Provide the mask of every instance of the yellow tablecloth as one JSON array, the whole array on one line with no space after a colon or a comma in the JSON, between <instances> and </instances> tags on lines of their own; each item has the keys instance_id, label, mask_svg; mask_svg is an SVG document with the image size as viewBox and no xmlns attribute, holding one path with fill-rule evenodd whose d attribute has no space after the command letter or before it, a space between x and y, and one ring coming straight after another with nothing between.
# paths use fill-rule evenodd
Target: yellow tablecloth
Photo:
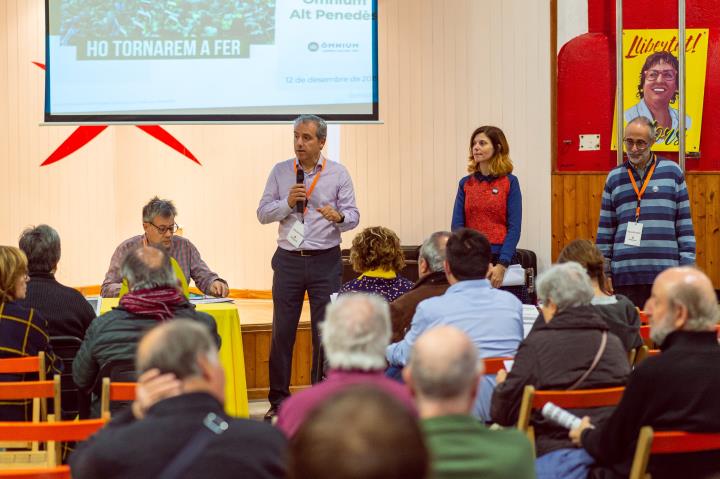
<instances>
[{"instance_id":1,"label":"yellow tablecloth","mask_svg":"<svg viewBox=\"0 0 720 479\"><path fill-rule=\"evenodd\" d=\"M210 314L216 321L218 333L223 341L219 354L221 362L224 368L226 381L225 390L225 410L230 415L238 417L249 417L249 411L241 330L238 310L234 303L202 304L196 306L198 310ZM107 312L113 307L117 306L119 300L115 298L102 298L101 313Z\"/></svg>"}]
</instances>

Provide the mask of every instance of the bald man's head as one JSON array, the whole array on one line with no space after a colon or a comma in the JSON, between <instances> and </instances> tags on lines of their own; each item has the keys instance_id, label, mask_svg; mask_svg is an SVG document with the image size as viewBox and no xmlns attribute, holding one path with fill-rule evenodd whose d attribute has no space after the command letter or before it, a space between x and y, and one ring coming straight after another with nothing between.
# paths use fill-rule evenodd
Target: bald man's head
<instances>
[{"instance_id":1,"label":"bald man's head","mask_svg":"<svg viewBox=\"0 0 720 479\"><path fill-rule=\"evenodd\" d=\"M455 399L472 394L483 368L482 363L478 361L478 351L467 335L458 329L450 326L441 326L429 330L421 336L414 344L408 368L409 374L413 388L419 396L432 400Z\"/></svg>"},{"instance_id":2,"label":"bald man's head","mask_svg":"<svg viewBox=\"0 0 720 479\"><path fill-rule=\"evenodd\" d=\"M650 318L652 339L660 345L668 334L675 330L680 329L688 331L712 331L718 320L718 308L716 295L711 281L702 271L691 267L677 267L668 269L657 276L652 289L652 294L645 306Z\"/></svg>"},{"instance_id":3,"label":"bald man's head","mask_svg":"<svg viewBox=\"0 0 720 479\"><path fill-rule=\"evenodd\" d=\"M152 246L142 246L129 252L124 259L121 268L122 277L127 279L130 290L134 291L142 289L153 289L165 287L177 287L178 283L177 278L172 268L169 256L161 250Z\"/></svg>"},{"instance_id":4,"label":"bald man's head","mask_svg":"<svg viewBox=\"0 0 720 479\"><path fill-rule=\"evenodd\" d=\"M165 322L152 329L143 337L138 345L136 360L137 369L141 373L153 368L157 368L164 373L172 373L180 380L201 374L201 369L198 364L198 356L202 355L211 359L217 358L217 348L208 328L203 324L187 319L177 319Z\"/></svg>"}]
</instances>

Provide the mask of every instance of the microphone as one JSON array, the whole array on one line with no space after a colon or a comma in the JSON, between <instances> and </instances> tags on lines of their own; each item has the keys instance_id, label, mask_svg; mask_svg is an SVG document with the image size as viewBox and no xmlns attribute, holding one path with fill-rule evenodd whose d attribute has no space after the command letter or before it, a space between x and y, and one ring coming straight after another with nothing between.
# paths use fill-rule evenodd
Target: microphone
<instances>
[{"instance_id":1,"label":"microphone","mask_svg":"<svg viewBox=\"0 0 720 479\"><path fill-rule=\"evenodd\" d=\"M300 166L298 169L297 167L296 178L296 183L299 184L304 184L304 170ZM305 205L305 201L298 201L296 204L296 212L300 213L302 216L304 213Z\"/></svg>"}]
</instances>

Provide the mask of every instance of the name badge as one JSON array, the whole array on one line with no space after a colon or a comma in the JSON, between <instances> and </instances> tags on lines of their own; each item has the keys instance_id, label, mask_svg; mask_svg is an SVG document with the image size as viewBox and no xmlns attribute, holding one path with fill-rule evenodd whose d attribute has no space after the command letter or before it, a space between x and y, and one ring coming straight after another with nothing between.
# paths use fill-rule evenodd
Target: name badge
<instances>
[{"instance_id":1,"label":"name badge","mask_svg":"<svg viewBox=\"0 0 720 479\"><path fill-rule=\"evenodd\" d=\"M288 234L287 239L294 247L298 248L304 239L304 224L297 220L296 220Z\"/></svg>"},{"instance_id":2,"label":"name badge","mask_svg":"<svg viewBox=\"0 0 720 479\"><path fill-rule=\"evenodd\" d=\"M627 223L627 228L624 243L625 245L634 246L640 246L641 238L643 227L642 223L632 222Z\"/></svg>"}]
</instances>

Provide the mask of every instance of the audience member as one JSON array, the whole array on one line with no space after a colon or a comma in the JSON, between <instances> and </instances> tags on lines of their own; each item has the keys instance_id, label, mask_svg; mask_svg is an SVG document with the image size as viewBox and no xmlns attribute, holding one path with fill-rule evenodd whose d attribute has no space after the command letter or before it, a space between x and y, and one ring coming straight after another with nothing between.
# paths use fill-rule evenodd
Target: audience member
<instances>
[{"instance_id":1,"label":"audience member","mask_svg":"<svg viewBox=\"0 0 720 479\"><path fill-rule=\"evenodd\" d=\"M660 345L662 353L641 363L631 374L624 396L612 415L604 424L597 424L593 418L584 417L580 427L569 432L573 441L580 444L605 468L606 477L628 477L636 441L641 427L650 426L657 431L676 430L691 432L720 432L720 348L715 330L718 319L717 299L710 279L700 271L689 267L678 267L666 270L657 276L645 309L650 318L651 338ZM720 452L709 452L651 456L648 471L654 479L679 478L691 479L717 477L720 472Z\"/></svg>"},{"instance_id":2,"label":"audience member","mask_svg":"<svg viewBox=\"0 0 720 479\"><path fill-rule=\"evenodd\" d=\"M77 290L60 284L54 277L61 254L61 245L58 233L51 227L44 224L24 230L19 241L19 246L28 258L29 279L25 299L20 302L25 306L33 307L47 319L49 336L73 336L82 339L91 322L95 317L95 312L86 299Z\"/></svg>"},{"instance_id":3,"label":"audience member","mask_svg":"<svg viewBox=\"0 0 720 479\"><path fill-rule=\"evenodd\" d=\"M210 270L197 249L189 240L180 236L175 236L179 226L174 222L177 211L172 201L160 199L156 196L149 201L143 208L142 214L144 234L135 236L126 240L117 247L111 259L110 264L101 288L102 297L118 297L122 284L121 263L128 253L142 246L153 246L163 250L176 262L178 270L176 274L185 286L191 278L197 287L206 294L225 298L229 292L227 282ZM183 276L178 275L181 271Z\"/></svg>"},{"instance_id":4,"label":"audience member","mask_svg":"<svg viewBox=\"0 0 720 479\"><path fill-rule=\"evenodd\" d=\"M590 279L581 264L571 262L552 266L538 278L538 295L542 303L542 313L546 324L539 327L521 344L509 374L504 370L497 372L497 384L492 400L492 419L504 427L516 424L525 385L533 385L536 389L563 390L586 389L624 385L630 370L626 352L618 338L609 332L608 326L591 304L594 293ZM535 430L537 457L537 473L540 478L580 477L569 475L580 469L588 469L593 461L583 450L574 448L565 429L543 418L537 411L530 420ZM611 408L595 408L589 412L597 423L610 416Z\"/></svg>"},{"instance_id":5,"label":"audience member","mask_svg":"<svg viewBox=\"0 0 720 479\"><path fill-rule=\"evenodd\" d=\"M562 250L558 258L558 263L576 262L584 267L590 278L594 291L594 295L591 302L602 318L607 322L610 332L616 335L621 340L626 352L643 345L643 341L639 334L640 324L640 318L636 306L626 296L611 293L608 287L608 282L604 272L604 259L601 252L591 241L582 239L573 241ZM540 315L533 326L533 330L537 327L545 324L544 317Z\"/></svg>"},{"instance_id":6,"label":"audience member","mask_svg":"<svg viewBox=\"0 0 720 479\"><path fill-rule=\"evenodd\" d=\"M28 279L27 259L24 253L17 248L9 246L0 246L0 358L35 356L40 352L45 352L47 373L59 373L62 369L62 361L55 356L49 343L48 324L44 317L35 309L22 306L17 302L25 297ZM19 401L3 401L0 407L0 421L28 421L32 419L32 400L21 400ZM0 381L20 381L24 379L23 375L0 375Z\"/></svg>"},{"instance_id":7,"label":"audience member","mask_svg":"<svg viewBox=\"0 0 720 479\"><path fill-rule=\"evenodd\" d=\"M377 388L365 385L357 385L337 394L334 398L316 409L308 418L291 442L288 469L290 479L423 479L428 477L430 463L427 450L420 427L415 417L396 399Z\"/></svg>"},{"instance_id":8,"label":"audience member","mask_svg":"<svg viewBox=\"0 0 720 479\"><path fill-rule=\"evenodd\" d=\"M358 383L369 384L382 389L396 398L410 411L415 415L415 407L408 389L403 385L384 376L385 361L384 354L390 338L390 323L387 303L375 295L352 293L341 297L326 308L326 319L321 325L321 338L330 368L327 379L288 398L281 406L278 417L277 425L288 437L292 437L313 409L341 390Z\"/></svg>"},{"instance_id":9,"label":"audience member","mask_svg":"<svg viewBox=\"0 0 720 479\"><path fill-rule=\"evenodd\" d=\"M399 274L405 266L404 256L400 246L400 240L393 231L384 227L378 226L366 228L354 237L350 254L350 261L355 272L361 273L359 277L342 285L339 293L356 292L362 292L373 293L381 296L389 302L393 301L411 289L413 285L411 281Z\"/></svg>"},{"instance_id":10,"label":"audience member","mask_svg":"<svg viewBox=\"0 0 720 479\"><path fill-rule=\"evenodd\" d=\"M170 477L222 479L241 477L264 478L285 478L284 456L286 445L282 434L262 422L231 418L223 411L225 379L214 339L207 328L193 321L178 319L153 328L140 342L136 361L137 370L142 374L133 407L120 413L101 431L80 446L69 459L73 478L157 478L169 470L175 471Z\"/></svg>"},{"instance_id":11,"label":"audience member","mask_svg":"<svg viewBox=\"0 0 720 479\"><path fill-rule=\"evenodd\" d=\"M128 253L121 266L122 277L127 278L130 291L120 299L119 306L99 316L91 324L73 363L73 380L81 390L90 391L102 367L110 361L131 360L134 356L137 342L145 331L156 324L177 317L187 318L203 323L211 332L219 344L220 340L217 334L215 321L210 315L196 311L194 306L179 292L176 278L167 253L153 246L142 246Z\"/></svg>"},{"instance_id":12,"label":"audience member","mask_svg":"<svg viewBox=\"0 0 720 479\"><path fill-rule=\"evenodd\" d=\"M403 340L389 345L386 352L386 357L391 366L390 376L394 374L393 369L401 367L407 363L412 346L421 334L432 327L445 324L457 327L468 335L484 357L497 357L514 356L523 337L522 304L515 296L508 292L492 288L486 277L491 254L490 244L485 236L473 229L461 228L452 233L447 241L445 270L450 286L444 295L424 300L418 305L409 330ZM472 414L486 421L490 420L490 402L496 379L488 375L484 377Z\"/></svg>"},{"instance_id":13,"label":"audience member","mask_svg":"<svg viewBox=\"0 0 720 479\"><path fill-rule=\"evenodd\" d=\"M451 326L441 326L432 329L422 335L413 346L410 362L403 372L406 381L412 389L416 399L432 460L433 478L438 479L466 477L529 479L535 479L533 451L529 442L522 433L513 429L492 431L470 415L484 368L475 346L463 332Z\"/></svg>"},{"instance_id":14,"label":"audience member","mask_svg":"<svg viewBox=\"0 0 720 479\"><path fill-rule=\"evenodd\" d=\"M391 342L398 342L404 337L414 315L418 304L426 299L444 294L449 286L444 269L446 243L451 233L443 231L432 234L421 246L418 257L418 280L410 290L390 303L390 310L392 330Z\"/></svg>"}]
</instances>

